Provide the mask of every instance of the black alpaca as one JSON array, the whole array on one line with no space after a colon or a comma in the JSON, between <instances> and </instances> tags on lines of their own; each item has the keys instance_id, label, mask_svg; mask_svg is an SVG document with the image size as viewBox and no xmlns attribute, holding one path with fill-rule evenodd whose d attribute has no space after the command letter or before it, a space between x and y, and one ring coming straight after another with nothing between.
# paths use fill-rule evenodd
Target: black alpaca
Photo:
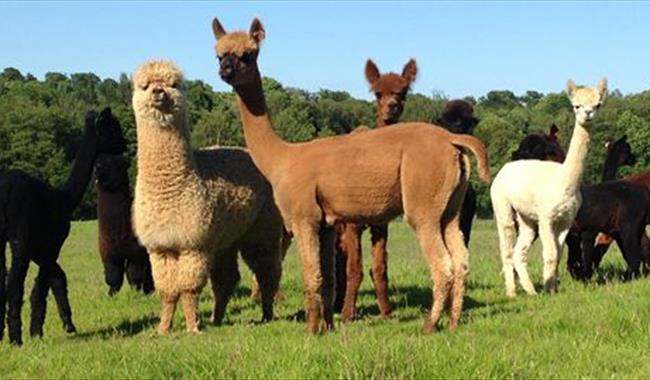
<instances>
[{"instance_id":1,"label":"black alpaca","mask_svg":"<svg viewBox=\"0 0 650 380\"><path fill-rule=\"evenodd\" d=\"M650 194L646 187L625 181L608 181L616 176L617 168L621 165L629 165L634 164L635 158L624 136L613 144L609 150L603 170L602 183L582 187L581 192L583 200L575 221L567 237L567 243L569 250L567 267L573 278L588 280L593 274L594 266L594 245L596 237L601 231L613 237L619 246L627 264L627 268L624 278L629 279L638 275L642 256L642 248L641 243L645 230L645 226L650 223Z\"/></svg>"},{"instance_id":2,"label":"black alpaca","mask_svg":"<svg viewBox=\"0 0 650 380\"><path fill-rule=\"evenodd\" d=\"M21 311L24 292L24 284L30 261L34 262L40 267L31 296L31 336L42 336L46 309L46 300L49 289L53 292L65 332L72 333L76 331L67 294L67 280L64 272L57 262L62 244L68 236L72 214L84 195L91 177L95 159L98 153L119 153L125 150L125 142L122 136L119 124L108 107L98 115L94 112L86 113L84 133L70 175L62 187L56 188L19 170L13 170L0 174L0 246L2 252L0 270L0 305L0 320L4 321L5 300L8 304L7 319L10 342L17 345L22 343ZM8 240L11 246L12 264L7 277L5 262L5 245ZM4 323L0 323L0 339L4 329Z\"/></svg>"},{"instance_id":3,"label":"black alpaca","mask_svg":"<svg viewBox=\"0 0 650 380\"><path fill-rule=\"evenodd\" d=\"M149 258L146 249L140 245L132 230L131 217L131 210L132 200L129 183L128 173L129 159L122 155L101 154L96 160L95 169L97 188L97 207L99 250L104 268L105 281L109 288L109 295L113 295L119 291L123 283L125 271L129 284L136 289L147 294L151 293L154 288Z\"/></svg>"},{"instance_id":4,"label":"black alpaca","mask_svg":"<svg viewBox=\"0 0 650 380\"><path fill-rule=\"evenodd\" d=\"M565 153L559 143L557 135L559 131L558 127L554 124L552 124L548 134L537 133L527 135L520 143L517 150L511 154L511 160L514 161L524 159L534 159L559 162L563 162L565 158Z\"/></svg>"},{"instance_id":5,"label":"black alpaca","mask_svg":"<svg viewBox=\"0 0 650 380\"><path fill-rule=\"evenodd\" d=\"M473 130L478 124L480 120L474 116L473 106L468 102L464 100L451 100L445 104L441 115L434 123L444 127L453 133L462 134L472 134ZM472 225L476 210L476 193L471 182L469 182L460 215L460 227L464 237L465 245L469 244Z\"/></svg>"}]
</instances>

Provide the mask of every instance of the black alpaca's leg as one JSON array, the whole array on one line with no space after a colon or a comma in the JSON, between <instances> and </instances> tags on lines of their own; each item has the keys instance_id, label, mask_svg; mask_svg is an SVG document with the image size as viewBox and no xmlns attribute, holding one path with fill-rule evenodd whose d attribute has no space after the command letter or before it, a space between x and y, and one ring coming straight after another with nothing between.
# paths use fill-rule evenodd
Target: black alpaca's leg
<instances>
[{"instance_id":1,"label":"black alpaca's leg","mask_svg":"<svg viewBox=\"0 0 650 380\"><path fill-rule=\"evenodd\" d=\"M6 293L6 279L7 275L6 262L6 255L5 251L6 243L6 239L4 236L0 236L0 340L2 340L4 336L5 319L7 298Z\"/></svg>"},{"instance_id":2,"label":"black alpaca's leg","mask_svg":"<svg viewBox=\"0 0 650 380\"><path fill-rule=\"evenodd\" d=\"M141 291L145 294L150 294L154 289L151 267L148 256L145 251L143 255L133 257L126 260L126 276L129 284L137 290Z\"/></svg>"},{"instance_id":3,"label":"black alpaca's leg","mask_svg":"<svg viewBox=\"0 0 650 380\"><path fill-rule=\"evenodd\" d=\"M109 296L112 296L118 293L121 288L123 284L124 277L125 265L126 260L123 256L113 255L104 262L105 282L109 287Z\"/></svg>"},{"instance_id":4,"label":"black alpaca's leg","mask_svg":"<svg viewBox=\"0 0 650 380\"><path fill-rule=\"evenodd\" d=\"M581 237L582 251L582 276L585 281L591 278L593 274L593 269L594 245L596 237L598 233L589 231L590 232L584 232Z\"/></svg>"},{"instance_id":5,"label":"black alpaca's leg","mask_svg":"<svg viewBox=\"0 0 650 380\"><path fill-rule=\"evenodd\" d=\"M581 243L581 239L573 233L570 232L567 236L566 241L568 249L567 269L573 279L581 279L582 273L582 260Z\"/></svg>"},{"instance_id":6,"label":"black alpaca's leg","mask_svg":"<svg viewBox=\"0 0 650 380\"><path fill-rule=\"evenodd\" d=\"M31 300L31 314L30 335L33 337L43 337L43 326L46 314L47 299L50 283L50 275L47 266L44 265L39 268L39 272L35 281L30 300Z\"/></svg>"},{"instance_id":7,"label":"black alpaca's leg","mask_svg":"<svg viewBox=\"0 0 650 380\"><path fill-rule=\"evenodd\" d=\"M634 228L630 226L621 226L621 244L619 244L627 264L627 269L623 279L626 281L639 276L641 260L641 240L645 227L641 228Z\"/></svg>"},{"instance_id":8,"label":"black alpaca's leg","mask_svg":"<svg viewBox=\"0 0 650 380\"><path fill-rule=\"evenodd\" d=\"M464 240L466 247L469 247L470 235L473 221L476 211L476 193L470 182L468 187L463 203L460 216L460 228L463 234Z\"/></svg>"},{"instance_id":9,"label":"black alpaca's leg","mask_svg":"<svg viewBox=\"0 0 650 380\"><path fill-rule=\"evenodd\" d=\"M29 256L26 248L22 241L15 240L11 242L12 254L12 263L7 280L7 292L8 304L7 321L9 332L9 339L12 344L22 345L22 331L21 310L23 302L25 278L29 267Z\"/></svg>"},{"instance_id":10,"label":"black alpaca's leg","mask_svg":"<svg viewBox=\"0 0 650 380\"><path fill-rule=\"evenodd\" d=\"M68 298L67 281L66 275L58 263L55 263L52 269L51 280L51 287L56 301L59 314L63 324L64 330L68 333L72 333L77 332L72 320L72 313Z\"/></svg>"}]
</instances>

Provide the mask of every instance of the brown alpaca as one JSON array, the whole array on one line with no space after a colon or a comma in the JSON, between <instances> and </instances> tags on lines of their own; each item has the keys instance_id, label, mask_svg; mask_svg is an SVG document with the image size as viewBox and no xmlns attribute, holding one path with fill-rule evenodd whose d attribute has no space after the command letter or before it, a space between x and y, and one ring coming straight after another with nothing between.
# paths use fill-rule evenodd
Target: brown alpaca
<instances>
[{"instance_id":1,"label":"brown alpaca","mask_svg":"<svg viewBox=\"0 0 650 380\"><path fill-rule=\"evenodd\" d=\"M348 223L341 223L337 228L337 239L336 276L337 280L335 306L335 311L341 311L341 317L344 322L355 318L357 313L356 304L359 289L363 276L361 244L361 235L367 225ZM403 106L406 96L417 74L417 68L415 60L411 59L405 64L401 75L393 73L380 74L379 70L372 60L367 61L365 69L365 75L371 90L376 95L377 111L377 129L396 123L403 112ZM391 314L391 309L388 296L387 256L388 225L370 225L373 261L371 275L374 284L380 315L385 317ZM363 132L370 129L361 127L355 129L353 133Z\"/></svg>"},{"instance_id":2,"label":"brown alpaca","mask_svg":"<svg viewBox=\"0 0 650 380\"><path fill-rule=\"evenodd\" d=\"M134 75L133 107L136 119L138 148L137 157L137 174L133 212L134 229L139 240L146 247L150 257L154 282L162 300L161 320L158 330L162 335L170 332L174 310L179 299L183 302L187 331L198 332L198 296L210 275L215 301L211 322L217 325L222 321L227 304L239 279L237 257L238 251L261 283L263 321L273 317L273 297L277 290L281 272L280 241L282 230L282 220L273 200L271 187L256 167L247 151L237 148L207 148L194 150L190 147L186 91L183 75L179 68L169 61L152 61L142 65Z\"/></svg>"},{"instance_id":3,"label":"brown alpaca","mask_svg":"<svg viewBox=\"0 0 650 380\"><path fill-rule=\"evenodd\" d=\"M268 115L257 60L260 44L266 34L259 20L254 19L249 32L226 33L216 17L213 21L213 31L217 39L216 51L220 64L219 74L222 79L233 86L240 109L245 139L254 162L271 184L276 202L287 226L296 239L302 263L307 327L310 332L333 329L333 308L335 281L334 266L334 225L339 222L363 224L379 224L386 223L401 214L415 231L428 262L435 288L432 308L422 330L429 333L436 327L448 297L451 304L450 329L456 329L461 314L465 279L468 270L467 253L458 224L459 212L469 176L469 159L463 152L466 147L477 156L481 179L489 181L488 163L484 145L474 137L457 135L425 123L403 123L393 127L293 144L281 140L274 130Z\"/></svg>"}]
</instances>

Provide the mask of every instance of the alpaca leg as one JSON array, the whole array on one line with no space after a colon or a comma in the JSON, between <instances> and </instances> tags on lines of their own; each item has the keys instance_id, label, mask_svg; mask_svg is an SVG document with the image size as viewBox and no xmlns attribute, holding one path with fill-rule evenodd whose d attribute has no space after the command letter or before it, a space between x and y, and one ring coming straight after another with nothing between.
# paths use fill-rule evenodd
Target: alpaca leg
<instances>
[{"instance_id":1,"label":"alpaca leg","mask_svg":"<svg viewBox=\"0 0 650 380\"><path fill-rule=\"evenodd\" d=\"M219 325L222 323L228 303L240 279L240 275L237 260L237 250L230 249L226 251L217 253L215 258L211 266L210 275L214 298L214 307L210 322L215 325Z\"/></svg>"},{"instance_id":2,"label":"alpaca leg","mask_svg":"<svg viewBox=\"0 0 650 380\"><path fill-rule=\"evenodd\" d=\"M459 216L451 221L445 228L445 242L450 252L453 265L453 282L451 292L451 299L450 322L449 327L452 331L456 329L459 323L461 315L465 290L465 285L466 277L469 272L469 255L459 223L460 221Z\"/></svg>"},{"instance_id":3,"label":"alpaca leg","mask_svg":"<svg viewBox=\"0 0 650 380\"><path fill-rule=\"evenodd\" d=\"M6 311L7 298L6 289L7 275L6 262L6 237L0 234L0 340L2 340L4 336L5 319Z\"/></svg>"},{"instance_id":4,"label":"alpaca leg","mask_svg":"<svg viewBox=\"0 0 650 380\"><path fill-rule=\"evenodd\" d=\"M12 254L12 264L7 279L7 294L8 302L7 321L9 332L10 343L17 345L22 345L22 332L21 310L23 302L25 278L29 267L29 257L25 246L22 241L15 240L11 242Z\"/></svg>"},{"instance_id":5,"label":"alpaca leg","mask_svg":"<svg viewBox=\"0 0 650 380\"><path fill-rule=\"evenodd\" d=\"M33 337L43 337L43 326L46 314L47 298L51 280L49 272L45 263L44 265L39 267L39 271L30 297L31 303L31 316L30 335Z\"/></svg>"},{"instance_id":6,"label":"alpaca leg","mask_svg":"<svg viewBox=\"0 0 650 380\"><path fill-rule=\"evenodd\" d=\"M642 235L645 231L645 226L641 228L632 225L632 223L625 223L621 228L622 252L627 264L627 269L623 279L627 281L639 276L640 271L641 257L641 243Z\"/></svg>"},{"instance_id":7,"label":"alpaca leg","mask_svg":"<svg viewBox=\"0 0 650 380\"><path fill-rule=\"evenodd\" d=\"M470 236L472 227L473 220L476 212L476 193L471 183L469 183L462 206L460 217L460 228L463 234L465 246L469 247Z\"/></svg>"},{"instance_id":8,"label":"alpaca leg","mask_svg":"<svg viewBox=\"0 0 650 380\"><path fill-rule=\"evenodd\" d=\"M199 333L198 303L199 295L199 290L190 290L188 291L183 291L180 295L181 300L184 312L185 319L186 323L186 331L193 333Z\"/></svg>"},{"instance_id":9,"label":"alpaca leg","mask_svg":"<svg viewBox=\"0 0 650 380\"><path fill-rule=\"evenodd\" d=\"M109 296L112 296L118 293L122 286L124 278L125 262L126 261L124 257L120 255L110 255L104 263L105 277L105 281L109 288Z\"/></svg>"},{"instance_id":10,"label":"alpaca leg","mask_svg":"<svg viewBox=\"0 0 650 380\"><path fill-rule=\"evenodd\" d=\"M357 312L356 304L359 290L363 277L363 272L361 242L362 226L353 224L346 224L344 230L340 236L340 244L346 258L346 272L342 279L339 283L344 282L345 293L337 289L337 293L340 293L344 300L342 309L341 318L344 323L356 318Z\"/></svg>"},{"instance_id":11,"label":"alpaca leg","mask_svg":"<svg viewBox=\"0 0 650 380\"><path fill-rule=\"evenodd\" d=\"M543 272L543 276L544 288L546 292L550 292L557 291L557 266L559 258L559 254L558 233L553 229L552 221L548 220L540 220L539 225L539 232L543 247L543 259L544 263Z\"/></svg>"},{"instance_id":12,"label":"alpaca leg","mask_svg":"<svg viewBox=\"0 0 650 380\"><path fill-rule=\"evenodd\" d=\"M304 300L307 322L307 328L310 333L318 333L320 325L322 308L323 302L321 296L322 279L321 272L321 266L319 254L319 240L318 227L310 223L295 224L292 229L298 244L298 248L303 268Z\"/></svg>"},{"instance_id":13,"label":"alpaca leg","mask_svg":"<svg viewBox=\"0 0 650 380\"><path fill-rule=\"evenodd\" d=\"M417 234L422 250L427 260L430 270L434 286L433 293L433 301L430 313L423 326L423 331L426 335L436 329L453 284L453 263L449 253L443 241L439 227L434 225L430 227L419 227Z\"/></svg>"},{"instance_id":14,"label":"alpaca leg","mask_svg":"<svg viewBox=\"0 0 650 380\"><path fill-rule=\"evenodd\" d=\"M583 274L582 263L582 251L581 238L573 233L569 233L566 240L567 245L568 249L567 268L572 278L577 279L581 279Z\"/></svg>"},{"instance_id":15,"label":"alpaca leg","mask_svg":"<svg viewBox=\"0 0 650 380\"><path fill-rule=\"evenodd\" d=\"M346 287L347 277L346 271L347 269L347 253L343 246L343 241L341 240L341 236L346 226L344 223L336 227L336 231L337 235L335 243L336 254L335 258L336 278L336 288L334 306L335 313L341 313L345 300L347 285Z\"/></svg>"},{"instance_id":16,"label":"alpaca leg","mask_svg":"<svg viewBox=\"0 0 650 380\"><path fill-rule=\"evenodd\" d=\"M170 333L173 321L173 318L177 302L178 302L179 294L177 293L166 293L162 290L158 293L160 293L161 303L161 307L160 322L157 330L158 334L163 335L167 335Z\"/></svg>"},{"instance_id":17,"label":"alpaca leg","mask_svg":"<svg viewBox=\"0 0 650 380\"><path fill-rule=\"evenodd\" d=\"M273 302L278 290L282 271L282 254L276 244L270 244L270 247L260 246L245 247L241 250L243 259L253 272L258 282L260 297L261 297L263 314L262 321L265 322L273 319Z\"/></svg>"},{"instance_id":18,"label":"alpaca leg","mask_svg":"<svg viewBox=\"0 0 650 380\"><path fill-rule=\"evenodd\" d=\"M514 248L513 263L521 285L527 294L531 295L535 295L537 294L528 274L527 267L528 250L529 250L536 237L536 231L534 226L525 222L522 218L518 218L519 234Z\"/></svg>"},{"instance_id":19,"label":"alpaca leg","mask_svg":"<svg viewBox=\"0 0 650 380\"><path fill-rule=\"evenodd\" d=\"M373 259L371 275L374 285L378 304L381 316L388 317L391 312L391 308L388 295L387 254L388 224L374 225L370 226L372 243L372 251Z\"/></svg>"},{"instance_id":20,"label":"alpaca leg","mask_svg":"<svg viewBox=\"0 0 650 380\"><path fill-rule=\"evenodd\" d=\"M581 256L582 265L581 263L582 268L581 279L587 280L591 278L593 274L593 270L594 244L595 240L597 236L598 232L587 231L582 233L581 237L581 241L582 257Z\"/></svg>"},{"instance_id":21,"label":"alpaca leg","mask_svg":"<svg viewBox=\"0 0 650 380\"><path fill-rule=\"evenodd\" d=\"M62 319L64 330L68 333L72 333L77 332L72 320L72 313L68 297L67 279L64 272L58 263L56 263L52 266L51 283L52 292L55 298L60 318Z\"/></svg>"},{"instance_id":22,"label":"alpaca leg","mask_svg":"<svg viewBox=\"0 0 650 380\"><path fill-rule=\"evenodd\" d=\"M319 232L319 250L322 278L322 284L321 291L323 306L323 310L322 314L324 319L323 330L328 331L334 329L333 311L335 291L335 246L335 232L333 227L326 226L322 226Z\"/></svg>"},{"instance_id":23,"label":"alpaca leg","mask_svg":"<svg viewBox=\"0 0 650 380\"><path fill-rule=\"evenodd\" d=\"M509 205L500 205L497 200L493 199L493 206L497 227L502 263L502 272L504 276L507 297L515 297L516 291L514 272L513 253L513 246L515 242L516 234L516 229L514 221L514 213Z\"/></svg>"}]
</instances>

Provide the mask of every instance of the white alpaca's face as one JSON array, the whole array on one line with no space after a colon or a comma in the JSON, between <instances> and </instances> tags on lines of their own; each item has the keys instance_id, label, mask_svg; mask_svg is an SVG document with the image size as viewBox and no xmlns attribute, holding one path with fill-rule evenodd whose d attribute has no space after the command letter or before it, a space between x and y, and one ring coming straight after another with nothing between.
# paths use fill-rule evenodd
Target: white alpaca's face
<instances>
[{"instance_id":1,"label":"white alpaca's face","mask_svg":"<svg viewBox=\"0 0 650 380\"><path fill-rule=\"evenodd\" d=\"M170 62L162 61L154 61L145 64L139 68L133 78L133 107L136 115L152 118L164 127L171 126L180 117L184 117L185 105L186 100L185 95L185 84L182 74L178 68Z\"/></svg>"},{"instance_id":2,"label":"white alpaca's face","mask_svg":"<svg viewBox=\"0 0 650 380\"><path fill-rule=\"evenodd\" d=\"M596 87L587 87L579 88L571 81L568 82L567 89L568 94L571 101L576 119L576 121L582 125L586 125L590 124L603 104L607 90L607 80L603 78Z\"/></svg>"}]
</instances>

